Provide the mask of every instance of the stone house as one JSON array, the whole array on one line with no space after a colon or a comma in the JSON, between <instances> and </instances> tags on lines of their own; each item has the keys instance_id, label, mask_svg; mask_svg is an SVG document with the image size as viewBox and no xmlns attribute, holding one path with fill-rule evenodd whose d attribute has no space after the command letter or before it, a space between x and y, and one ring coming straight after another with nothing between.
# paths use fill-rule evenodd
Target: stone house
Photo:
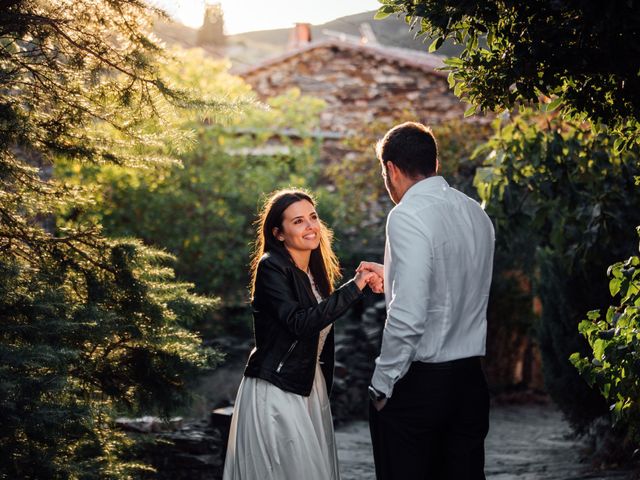
<instances>
[{"instance_id":1,"label":"stone house","mask_svg":"<svg viewBox=\"0 0 640 480\"><path fill-rule=\"evenodd\" d=\"M325 146L324 151L330 159L339 149L340 140L353 135L362 130L363 125L376 121L387 124L392 124L403 118L415 118L428 125L433 125L451 119L462 119L467 106L458 99L448 87L447 72L437 70L444 65L443 57L416 50L381 45L371 36L359 38L349 35L337 34L318 41L312 41L308 24L297 24L293 31L289 50L283 54L236 71L242 77L251 85L259 97L263 99L281 94L293 88L298 88L302 94L322 99L327 105L320 119L320 133L324 132Z\"/></svg>"}]
</instances>

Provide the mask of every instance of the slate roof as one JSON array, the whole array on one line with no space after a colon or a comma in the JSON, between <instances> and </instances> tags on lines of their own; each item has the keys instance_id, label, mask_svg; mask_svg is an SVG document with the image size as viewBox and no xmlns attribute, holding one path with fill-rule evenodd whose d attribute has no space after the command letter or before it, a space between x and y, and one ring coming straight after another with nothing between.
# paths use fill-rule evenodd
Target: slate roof
<instances>
[{"instance_id":1,"label":"slate roof","mask_svg":"<svg viewBox=\"0 0 640 480\"><path fill-rule=\"evenodd\" d=\"M436 70L444 66L444 57L416 50L387 46L379 44L371 44L356 42L348 39L331 38L323 40L311 42L301 47L242 69L235 71L241 76L247 76L262 70L267 69L294 58L303 53L321 49L334 48L359 54L372 56L382 61L394 62L406 67L422 70L426 73L444 77L448 76L448 72Z\"/></svg>"}]
</instances>

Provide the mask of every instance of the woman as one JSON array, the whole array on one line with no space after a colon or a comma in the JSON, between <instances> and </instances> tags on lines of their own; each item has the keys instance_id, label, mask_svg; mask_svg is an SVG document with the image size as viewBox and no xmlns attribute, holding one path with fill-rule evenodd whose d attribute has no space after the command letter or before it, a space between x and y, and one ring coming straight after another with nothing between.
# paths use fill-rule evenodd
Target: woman
<instances>
[{"instance_id":1,"label":"woman","mask_svg":"<svg viewBox=\"0 0 640 480\"><path fill-rule=\"evenodd\" d=\"M339 275L338 261L331 248L331 233L320 220L311 197L301 190L282 190L271 195L261 212L255 252L251 266L252 280L252 304L256 345L250 355L237 396L229 437L223 480L259 480L278 479L330 480L339 478L336 448L328 394L333 379L334 351L332 323L360 298L367 282L381 281L371 272L357 273L353 279L334 291L332 285Z\"/></svg>"}]
</instances>

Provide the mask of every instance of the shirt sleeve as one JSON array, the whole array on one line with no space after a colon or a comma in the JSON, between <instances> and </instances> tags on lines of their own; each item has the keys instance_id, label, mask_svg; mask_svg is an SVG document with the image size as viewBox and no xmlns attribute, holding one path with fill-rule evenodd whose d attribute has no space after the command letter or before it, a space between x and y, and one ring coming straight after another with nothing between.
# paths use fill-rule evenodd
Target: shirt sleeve
<instances>
[{"instance_id":1,"label":"shirt sleeve","mask_svg":"<svg viewBox=\"0 0 640 480\"><path fill-rule=\"evenodd\" d=\"M390 289L387 295L387 318L383 333L380 356L376 360L376 365L371 384L377 390L385 394L387 398L391 398L395 383L406 374L414 358L425 329L429 299L429 282L433 272L433 253L431 244L422 223L418 218L396 209L390 213L387 224L387 242L385 256L385 287Z\"/></svg>"}]
</instances>

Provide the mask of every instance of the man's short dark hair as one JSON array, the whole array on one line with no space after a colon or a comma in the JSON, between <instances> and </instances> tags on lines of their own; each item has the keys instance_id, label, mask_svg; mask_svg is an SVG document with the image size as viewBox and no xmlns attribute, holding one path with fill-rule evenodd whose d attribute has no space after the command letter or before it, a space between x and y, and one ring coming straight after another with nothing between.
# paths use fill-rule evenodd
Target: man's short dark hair
<instances>
[{"instance_id":1,"label":"man's short dark hair","mask_svg":"<svg viewBox=\"0 0 640 480\"><path fill-rule=\"evenodd\" d=\"M438 164L438 152L436 140L430 128L416 122L406 122L390 129L376 145L376 153L378 158L386 168L387 161L392 161L402 172L413 178L421 176L428 177L436 173Z\"/></svg>"}]
</instances>

